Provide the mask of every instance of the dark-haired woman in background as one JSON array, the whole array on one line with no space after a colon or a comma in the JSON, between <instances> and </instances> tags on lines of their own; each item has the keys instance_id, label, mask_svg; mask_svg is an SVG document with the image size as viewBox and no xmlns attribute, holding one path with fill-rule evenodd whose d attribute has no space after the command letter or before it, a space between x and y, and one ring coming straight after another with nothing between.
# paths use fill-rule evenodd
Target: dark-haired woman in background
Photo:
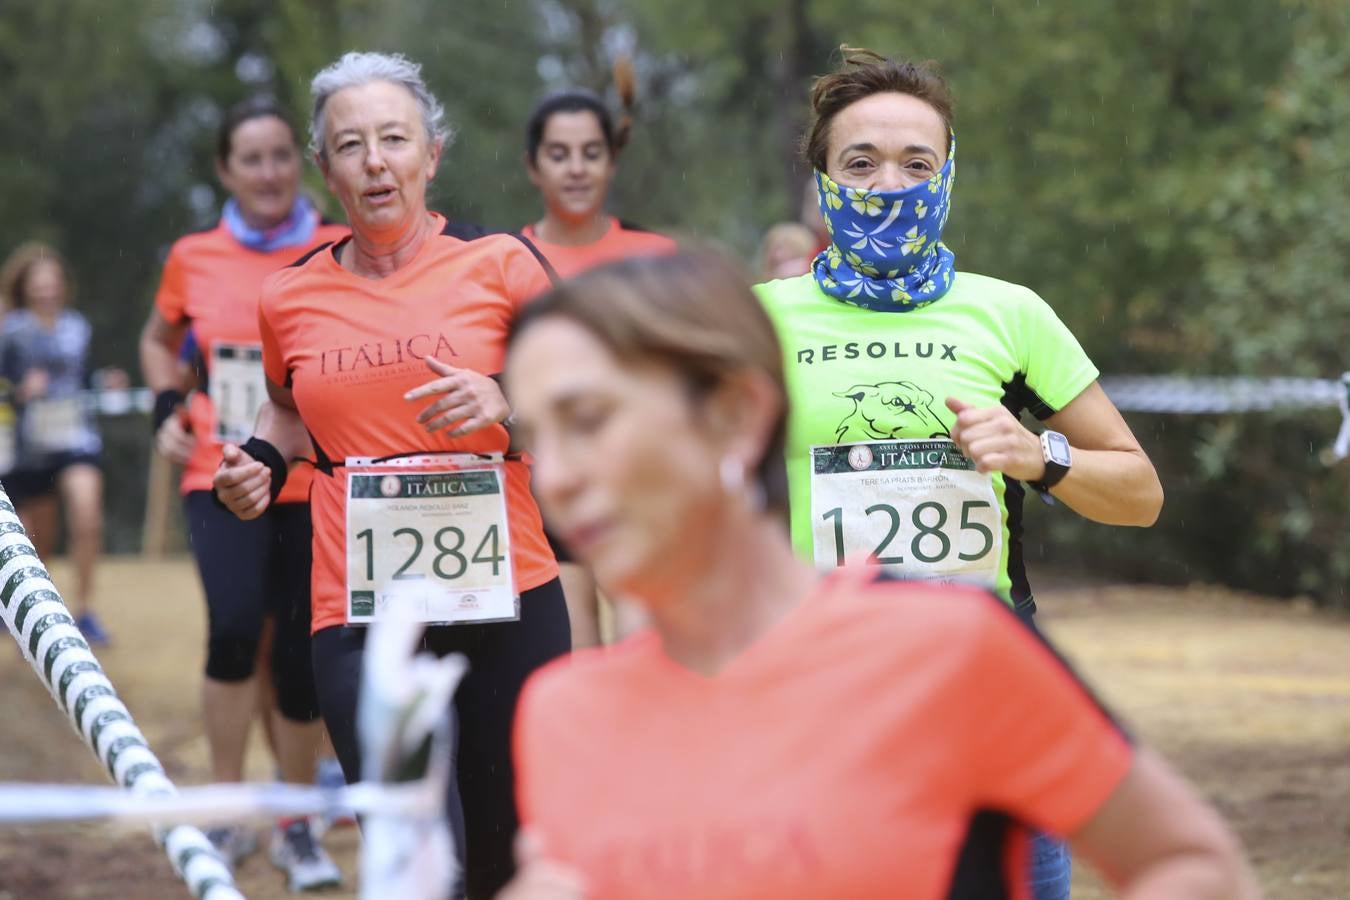
<instances>
[{"instance_id":1,"label":"dark-haired woman in background","mask_svg":"<svg viewBox=\"0 0 1350 900\"><path fill-rule=\"evenodd\" d=\"M538 221L524 227L521 232L535 244L562 278L568 278L595 266L620 259L674 253L675 241L616 218L605 210L609 187L616 173L618 156L628 141L635 90L631 65L620 59L613 74L625 112L617 124L602 99L591 91L573 89L551 94L539 102L526 124L526 168L544 203L544 214ZM584 568L569 561L566 549L551 541L558 559L570 618L574 648L598 645L601 639L598 600L594 579Z\"/></svg>"},{"instance_id":2,"label":"dark-haired woman in background","mask_svg":"<svg viewBox=\"0 0 1350 900\"><path fill-rule=\"evenodd\" d=\"M154 421L159 452L185 467L181 485L191 540L208 605L209 633L201 704L215 782L242 781L249 727L257 705L257 661L266 615L275 620L270 662L276 713L272 722L278 766L283 780L305 784L312 779L322 735L310 653L310 470L294 471L276 504L258 519L244 522L212 500L212 477L221 462L223 441L241 441L251 432L258 408L267 398L258 321L259 289L265 277L321 244L344 237L346 227L325 223L299 190L302 159L296 131L275 103L252 99L230 109L219 131L216 174L231 195L216 227L181 239L170 250L155 303L139 343L144 381L156 392ZM314 889L340 881L338 869L313 839L307 819L281 820L272 838L271 860L286 872L291 890ZM177 352L191 328L209 383L185 404L183 370ZM227 860L235 864L255 848L254 833L241 827L214 828L208 834Z\"/></svg>"}]
</instances>

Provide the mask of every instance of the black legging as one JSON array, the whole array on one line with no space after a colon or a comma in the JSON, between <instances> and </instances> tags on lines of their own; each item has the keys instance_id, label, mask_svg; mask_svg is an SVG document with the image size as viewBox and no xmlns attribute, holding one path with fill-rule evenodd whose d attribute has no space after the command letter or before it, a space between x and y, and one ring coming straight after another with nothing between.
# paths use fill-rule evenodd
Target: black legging
<instances>
[{"instance_id":1,"label":"black legging","mask_svg":"<svg viewBox=\"0 0 1350 900\"><path fill-rule=\"evenodd\" d=\"M429 627L421 646L439 656L458 651L468 657L469 669L455 696L457 759L447 798L447 811L464 870L464 887L469 898L490 898L505 885L514 872L512 844L518 825L514 796L511 731L515 708L523 682L538 667L570 650L570 628L560 583L557 579L521 594L518 622ZM348 783L359 779L361 770L356 714L366 628L337 625L317 632L313 639L313 661L321 711Z\"/></svg>"},{"instance_id":2,"label":"black legging","mask_svg":"<svg viewBox=\"0 0 1350 900\"><path fill-rule=\"evenodd\" d=\"M265 615L272 616L275 628L271 656L271 672L279 711L290 721L312 722L319 714L310 655L311 521L309 503L277 503L256 519L245 522L215 502L210 491L192 491L184 499L190 538L208 605L207 677L217 681L236 682L253 677Z\"/></svg>"}]
</instances>

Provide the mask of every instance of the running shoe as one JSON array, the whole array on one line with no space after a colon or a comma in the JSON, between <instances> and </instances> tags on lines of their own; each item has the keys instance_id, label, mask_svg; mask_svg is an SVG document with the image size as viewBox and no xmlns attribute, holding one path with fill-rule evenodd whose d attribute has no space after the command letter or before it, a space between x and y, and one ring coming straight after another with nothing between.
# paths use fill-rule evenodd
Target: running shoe
<instances>
[{"instance_id":1,"label":"running shoe","mask_svg":"<svg viewBox=\"0 0 1350 900\"><path fill-rule=\"evenodd\" d=\"M110 642L110 636L103 627L101 622L93 612L87 612L76 618L76 625L90 646L107 646Z\"/></svg>"},{"instance_id":2,"label":"running shoe","mask_svg":"<svg viewBox=\"0 0 1350 900\"><path fill-rule=\"evenodd\" d=\"M233 870L246 858L258 849L257 833L252 829L241 826L223 826L207 830L206 836L224 862Z\"/></svg>"},{"instance_id":3,"label":"running shoe","mask_svg":"<svg viewBox=\"0 0 1350 900\"><path fill-rule=\"evenodd\" d=\"M273 864L286 873L290 892L296 893L340 886L342 882L341 871L314 838L308 818L300 818L292 821L283 828L279 825L274 829L271 840L270 857Z\"/></svg>"},{"instance_id":4,"label":"running shoe","mask_svg":"<svg viewBox=\"0 0 1350 900\"><path fill-rule=\"evenodd\" d=\"M339 789L345 786L346 782L342 769L336 757L328 756L319 759L316 765L315 785L322 788ZM350 809L342 808L330 814L326 814L321 821L315 824L320 837L332 828L356 825L356 817Z\"/></svg>"}]
</instances>

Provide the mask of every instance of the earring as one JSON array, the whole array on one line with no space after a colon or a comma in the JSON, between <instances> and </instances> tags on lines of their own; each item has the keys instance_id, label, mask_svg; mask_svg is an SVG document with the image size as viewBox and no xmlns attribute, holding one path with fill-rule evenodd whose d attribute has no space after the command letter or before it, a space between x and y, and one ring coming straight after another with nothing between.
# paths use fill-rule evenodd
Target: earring
<instances>
[{"instance_id":1,"label":"earring","mask_svg":"<svg viewBox=\"0 0 1350 900\"><path fill-rule=\"evenodd\" d=\"M740 493L744 491L746 482L746 475L744 466L734 455L728 454L722 458L719 467L719 475L724 491L729 494Z\"/></svg>"},{"instance_id":2,"label":"earring","mask_svg":"<svg viewBox=\"0 0 1350 900\"><path fill-rule=\"evenodd\" d=\"M731 453L723 457L719 465L719 475L724 491L729 495L739 495L753 511L763 511L766 502L763 488L757 480L748 483L747 472L744 464Z\"/></svg>"}]
</instances>

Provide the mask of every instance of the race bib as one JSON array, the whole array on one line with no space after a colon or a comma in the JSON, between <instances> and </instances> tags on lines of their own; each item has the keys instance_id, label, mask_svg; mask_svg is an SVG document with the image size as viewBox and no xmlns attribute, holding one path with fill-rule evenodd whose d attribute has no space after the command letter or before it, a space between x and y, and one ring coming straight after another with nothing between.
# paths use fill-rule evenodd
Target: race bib
<instances>
[{"instance_id":1,"label":"race bib","mask_svg":"<svg viewBox=\"0 0 1350 900\"><path fill-rule=\"evenodd\" d=\"M260 345L217 343L212 344L209 374L209 395L215 414L214 439L222 443L242 443L252 435L259 407L268 399L262 359L262 350Z\"/></svg>"},{"instance_id":2,"label":"race bib","mask_svg":"<svg viewBox=\"0 0 1350 900\"><path fill-rule=\"evenodd\" d=\"M962 455L950 439L865 442L811 447L811 496L814 561L819 569L864 561L880 564L903 578L949 581L970 581L992 586L996 581L1002 553L1001 511L995 496L991 476L977 472L973 462Z\"/></svg>"},{"instance_id":3,"label":"race bib","mask_svg":"<svg viewBox=\"0 0 1350 900\"><path fill-rule=\"evenodd\" d=\"M79 396L34 400L26 406L23 418L23 435L26 446L38 452L55 452L71 450L81 446L86 434L84 414Z\"/></svg>"},{"instance_id":4,"label":"race bib","mask_svg":"<svg viewBox=\"0 0 1350 900\"><path fill-rule=\"evenodd\" d=\"M427 623L491 622L518 620L520 608L513 575L505 492L507 475L500 459L458 454L437 454L378 462L363 458L348 458L346 528L348 623L368 623L393 613Z\"/></svg>"}]
</instances>

